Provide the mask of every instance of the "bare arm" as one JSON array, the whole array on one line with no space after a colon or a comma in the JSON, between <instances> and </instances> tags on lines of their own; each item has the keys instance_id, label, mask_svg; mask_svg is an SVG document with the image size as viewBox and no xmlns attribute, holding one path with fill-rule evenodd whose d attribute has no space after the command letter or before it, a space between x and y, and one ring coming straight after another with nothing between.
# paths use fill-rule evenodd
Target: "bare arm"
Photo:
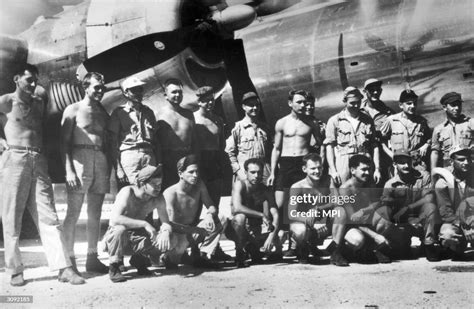
<instances>
[{"instance_id":1,"label":"bare arm","mask_svg":"<svg viewBox=\"0 0 474 309\"><path fill-rule=\"evenodd\" d=\"M76 111L73 105L69 105L64 111L61 123L60 146L60 150L63 163L65 167L66 175L66 184L73 189L77 189L80 185L80 181L77 176L72 162L73 134L76 125L75 116Z\"/></svg>"},{"instance_id":2,"label":"bare arm","mask_svg":"<svg viewBox=\"0 0 474 309\"><path fill-rule=\"evenodd\" d=\"M256 211L251 209L243 204L242 197L243 194L245 194L245 189L244 185L242 181L236 181L233 186L232 193L232 213L235 214L241 213L247 216L259 218L263 218L264 214L261 212Z\"/></svg>"},{"instance_id":3,"label":"bare arm","mask_svg":"<svg viewBox=\"0 0 474 309\"><path fill-rule=\"evenodd\" d=\"M271 170L270 175L268 180L268 184L269 186L273 185L278 164L279 160L281 156L281 153L283 141L283 124L281 120L280 120L276 122L275 128L274 145L272 150L271 159Z\"/></svg>"},{"instance_id":4,"label":"bare arm","mask_svg":"<svg viewBox=\"0 0 474 309\"><path fill-rule=\"evenodd\" d=\"M214 203L211 198L205 185L203 181L200 181L200 185L201 199L203 203L208 210L208 214L212 215L213 216L217 216L218 211L217 210Z\"/></svg>"}]
</instances>

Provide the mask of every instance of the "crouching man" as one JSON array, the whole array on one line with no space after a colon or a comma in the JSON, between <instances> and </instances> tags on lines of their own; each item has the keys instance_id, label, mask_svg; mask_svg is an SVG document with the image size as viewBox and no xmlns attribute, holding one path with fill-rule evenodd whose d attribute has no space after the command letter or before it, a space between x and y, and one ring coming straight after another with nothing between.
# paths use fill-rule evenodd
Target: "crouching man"
<instances>
[{"instance_id":1,"label":"crouching man","mask_svg":"<svg viewBox=\"0 0 474 309\"><path fill-rule=\"evenodd\" d=\"M307 263L309 253L313 253L313 258L318 255L317 245L321 244L329 234L329 222L328 218L322 215L322 211L331 209L334 206L330 203L325 205L324 201L318 203L314 202L317 196L329 196L330 176L322 174L323 170L322 159L317 153L309 153L303 157L303 172L307 175L304 179L293 184L290 189L290 197L288 207L288 212L290 223L290 229L296 242L296 249L297 257L300 263ZM312 197L311 201L308 197Z\"/></svg>"},{"instance_id":2,"label":"crouching man","mask_svg":"<svg viewBox=\"0 0 474 309\"><path fill-rule=\"evenodd\" d=\"M473 243L474 229L474 173L471 155L471 150L467 148L455 147L450 151L451 165L451 169L441 168L437 168L433 169L432 174L442 176L435 183L436 196L442 223L440 231L439 238L443 247L450 249L454 260L464 260L464 250L468 242Z\"/></svg>"},{"instance_id":3,"label":"crouching man","mask_svg":"<svg viewBox=\"0 0 474 309\"><path fill-rule=\"evenodd\" d=\"M126 281L119 268L120 263L123 259L124 255L132 255L130 259L130 264L137 269L138 275L151 275L151 272L146 268L149 263L148 257L159 257L162 253L167 251L176 245L177 241L175 236L171 242L171 228L165 206L164 197L160 194L162 181L160 168L149 165L138 171L136 179L137 183L134 185L127 186L121 189L116 198L110 219L109 227L104 237L110 260L109 267L109 275L112 282L121 282ZM156 209L162 224L159 232L149 223L144 219Z\"/></svg>"},{"instance_id":4,"label":"crouching man","mask_svg":"<svg viewBox=\"0 0 474 309\"><path fill-rule=\"evenodd\" d=\"M264 164L260 159L252 158L245 161L244 168L246 176L246 180L238 180L233 184L231 205L233 216L232 225L235 235L234 239L236 247L236 263L238 268L247 267L246 254L249 253L254 263L260 262L264 253L271 253L274 245L277 251L267 257L274 260L282 258L281 248L277 234L279 216L273 193L271 189L263 184Z\"/></svg>"},{"instance_id":5,"label":"crouching man","mask_svg":"<svg viewBox=\"0 0 474 309\"><path fill-rule=\"evenodd\" d=\"M389 242L384 236L376 231L379 225L387 225L386 221L379 213L375 211L379 204L374 189L371 189L372 180L371 165L371 160L367 155L356 154L349 159L349 165L351 178L340 186L338 204L344 203L334 208L336 215L334 218L332 230L334 244L330 244L331 258L331 263L337 266L348 266L348 262L342 253L342 247L347 244L349 248L355 251L365 247L367 252L371 254L373 253L379 263L390 263L391 259L388 256L388 252Z\"/></svg>"},{"instance_id":6,"label":"crouching man","mask_svg":"<svg viewBox=\"0 0 474 309\"><path fill-rule=\"evenodd\" d=\"M208 258L213 255L219 243L220 236L225 227L227 220L225 216L219 215L217 209L210 197L207 188L199 176L198 161L197 157L193 155L189 155L180 159L176 164L180 181L166 189L163 193L166 203L166 207L171 225L177 237L177 245L165 255L165 266L169 269L176 269L188 247L192 247L192 264L197 267L212 268L219 266ZM207 209L207 213L204 219L199 222L199 217L201 213L202 203ZM198 246L200 250L195 250Z\"/></svg>"},{"instance_id":7,"label":"crouching man","mask_svg":"<svg viewBox=\"0 0 474 309\"><path fill-rule=\"evenodd\" d=\"M435 199L431 186L431 178L428 172L415 169L412 164L412 158L406 149L399 149L394 152L393 158L396 171L396 175L385 184L383 195L381 198L381 206L380 213L392 223L379 227L383 233L392 228L393 224L407 227L411 232L412 236L420 236L425 250L427 260L432 262L440 260L437 244L437 235L435 231L435 226L438 219L438 210L436 204L434 203ZM422 230L422 235L417 235L419 230ZM384 233L388 237L392 237L390 234Z\"/></svg>"}]
</instances>

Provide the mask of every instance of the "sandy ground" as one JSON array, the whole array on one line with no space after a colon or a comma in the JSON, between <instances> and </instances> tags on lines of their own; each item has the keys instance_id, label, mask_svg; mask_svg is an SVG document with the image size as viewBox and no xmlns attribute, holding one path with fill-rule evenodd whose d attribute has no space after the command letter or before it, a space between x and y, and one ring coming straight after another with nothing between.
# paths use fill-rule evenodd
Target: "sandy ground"
<instances>
[{"instance_id":1,"label":"sandy ground","mask_svg":"<svg viewBox=\"0 0 474 309\"><path fill-rule=\"evenodd\" d=\"M28 281L27 286L14 288L9 285L4 269L3 254L3 243L0 250L1 265L0 278L1 283L0 301L6 301L1 296L33 296L33 302L29 304L5 304L10 308L78 308L87 307L110 308L151 308L186 307L231 308L254 307L279 308L294 307L393 308L407 307L428 308L472 308L474 301L474 275L474 262L454 262L447 260L436 263L429 263L423 258L416 260L397 261L391 264L362 265L353 263L350 267L342 268L330 265L327 256L318 265L301 265L290 259L278 264L256 265L242 269L236 269L233 263L223 264L221 269L212 271L183 266L177 272L173 272L157 267L152 267L154 277L137 277L135 269L129 269L125 275L130 279L126 282L113 284L106 275L96 275L84 272L85 258L86 244L82 233L79 233L76 249L79 269L87 280L86 285L76 286L56 281L57 272L50 272L46 265L46 260L39 241L31 240L22 241L21 246L24 262L27 267L25 277ZM234 255L233 243L224 239L220 245L229 254ZM100 258L107 265L107 253L101 253Z\"/></svg>"}]
</instances>

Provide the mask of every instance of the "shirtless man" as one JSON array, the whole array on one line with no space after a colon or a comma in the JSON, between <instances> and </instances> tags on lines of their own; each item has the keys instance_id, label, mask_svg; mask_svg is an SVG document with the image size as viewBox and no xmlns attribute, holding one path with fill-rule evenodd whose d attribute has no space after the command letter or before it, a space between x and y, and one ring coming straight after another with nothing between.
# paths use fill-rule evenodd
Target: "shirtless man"
<instances>
[{"instance_id":1,"label":"shirtless man","mask_svg":"<svg viewBox=\"0 0 474 309\"><path fill-rule=\"evenodd\" d=\"M201 178L208 189L211 199L218 208L221 196L223 172L224 165L223 158L225 143L223 132L224 127L224 123L221 117L217 116L213 112L215 104L213 87L205 86L198 89L196 92L198 99L199 110L194 113L196 124L196 137L200 152L200 165Z\"/></svg>"},{"instance_id":2,"label":"shirtless man","mask_svg":"<svg viewBox=\"0 0 474 309\"><path fill-rule=\"evenodd\" d=\"M233 185L231 206L233 215L232 226L235 232L236 256L236 263L238 268L247 267L245 250L250 254L253 262L257 263L261 260L263 253L269 253L268 258L272 259L272 249L275 245L276 251L273 257L277 258L281 258L281 248L277 234L279 217L272 190L263 184L263 176L264 162L256 158L250 158L244 164L246 176L244 180L237 180ZM266 230L262 229L262 223L266 226Z\"/></svg>"},{"instance_id":3,"label":"shirtless man","mask_svg":"<svg viewBox=\"0 0 474 309\"><path fill-rule=\"evenodd\" d=\"M275 197L276 203L280 212L280 228L287 229L289 225L283 225L281 221L283 218L283 207L288 199L288 192L291 185L305 177L305 175L302 170L303 162L303 156L310 152L310 146L311 138L314 137L317 145L321 145L323 140L321 133L319 124L316 119L310 119L305 114L305 108L308 92L302 90L290 91L288 99L288 104L291 109L290 114L278 120L275 126L275 132L274 145L271 156L271 170L267 185L275 187ZM275 176L278 169L278 177ZM291 251L286 255L292 255ZM282 232L279 237L283 237Z\"/></svg>"},{"instance_id":4,"label":"shirtless man","mask_svg":"<svg viewBox=\"0 0 474 309\"><path fill-rule=\"evenodd\" d=\"M180 106L183 99L183 84L177 79L170 79L165 82L165 93L166 103L158 117L157 121L157 132L158 138L163 147L163 187L166 188L179 181L176 169L176 163L182 157L195 152L195 120L192 112Z\"/></svg>"},{"instance_id":5,"label":"shirtless man","mask_svg":"<svg viewBox=\"0 0 474 309\"><path fill-rule=\"evenodd\" d=\"M111 212L109 227L104 237L110 261L109 266L109 277L113 283L126 281L120 270L121 262L125 254L131 254L130 264L137 269L138 275L149 275L153 274L146 268L149 262L148 257L158 261L161 254L169 250L177 241L176 236L171 233L172 229L170 225L163 197L160 193L161 189L161 168L148 165L138 171L135 184L122 188L117 195ZM162 224L159 233L145 218L156 209Z\"/></svg>"},{"instance_id":6,"label":"shirtless man","mask_svg":"<svg viewBox=\"0 0 474 309\"><path fill-rule=\"evenodd\" d=\"M27 64L19 69L14 77L16 88L15 92L0 96L0 120L8 145L8 149L4 151L0 162L1 178L0 195L5 253L5 265L6 271L11 277L10 285L15 286L24 285L23 266L19 246L22 218L26 207L38 228L50 268L54 270L59 270L58 280L62 282L69 282L73 284L81 284L85 283L84 279L74 272L61 234L61 226L57 216L54 202L53 189L47 170L47 160L43 153L43 130L44 113L47 102L44 96L35 94L38 77L38 69L34 66Z\"/></svg>"},{"instance_id":7,"label":"shirtless man","mask_svg":"<svg viewBox=\"0 0 474 309\"><path fill-rule=\"evenodd\" d=\"M219 242L221 232L222 232L227 219L223 216L218 214L218 211L210 197L206 187L200 179L198 165L198 159L193 155L189 155L180 159L177 164L177 168L180 179L179 182L167 188L163 193L166 203L166 207L171 225L178 238L176 247L168 253L165 259L165 264L167 268L176 268L183 254L189 246L201 243L199 256L196 256L197 252L193 251L193 265L197 267L213 267L217 266L208 259L214 252ZM199 217L202 203L207 209L207 213L205 218L197 224ZM188 238L188 233L193 236Z\"/></svg>"},{"instance_id":8,"label":"shirtless man","mask_svg":"<svg viewBox=\"0 0 474 309\"><path fill-rule=\"evenodd\" d=\"M105 153L107 146L106 130L109 116L100 103L105 92L104 77L98 73L90 72L83 78L82 85L85 91L84 99L67 107L63 114L61 132L61 152L66 172L67 198L68 206L64 224L64 232L67 249L73 266L77 271L74 251L75 229L86 193L87 193L87 210L88 214L87 227L87 233L88 247L86 265L86 271L102 273L108 273L108 268L97 258L97 247L100 231L100 220L103 201L110 188L110 160Z\"/></svg>"},{"instance_id":9,"label":"shirtless man","mask_svg":"<svg viewBox=\"0 0 474 309\"><path fill-rule=\"evenodd\" d=\"M342 254L342 248L347 245L354 250L358 250L365 246L371 254L373 254L379 263L390 263L389 252L389 241L381 234L375 230L380 230L380 226L389 224L387 216L375 211L379 205L377 191L372 189L371 165L372 163L370 158L362 154L357 154L349 158L349 165L351 176L347 181L340 186L339 191L340 200L347 199L344 203L338 204L335 209L338 214L334 219L332 228L333 242L330 246L332 250L331 257L331 263L337 266L348 266L347 262Z\"/></svg>"},{"instance_id":10,"label":"shirtless man","mask_svg":"<svg viewBox=\"0 0 474 309\"><path fill-rule=\"evenodd\" d=\"M323 175L322 157L315 153L309 153L303 157L304 164L302 168L307 177L292 185L290 191L290 199L288 207L288 214L290 222L290 229L296 242L296 247L297 257L300 263L307 263L310 251L313 251L313 259L317 253L316 246L323 241L329 235L327 218L321 216L319 212L333 208L332 204L319 203L315 205L312 203L305 202L297 197L302 196L309 195L316 196L320 195L329 196L330 177ZM312 216L306 217L297 215L302 212L311 214L311 210L314 210Z\"/></svg>"}]
</instances>

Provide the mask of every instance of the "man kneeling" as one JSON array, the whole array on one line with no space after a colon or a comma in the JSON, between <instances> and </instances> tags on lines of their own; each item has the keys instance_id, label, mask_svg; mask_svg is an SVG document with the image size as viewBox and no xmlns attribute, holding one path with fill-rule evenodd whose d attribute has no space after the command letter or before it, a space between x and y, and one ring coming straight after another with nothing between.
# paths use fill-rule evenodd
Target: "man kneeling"
<instances>
[{"instance_id":1,"label":"man kneeling","mask_svg":"<svg viewBox=\"0 0 474 309\"><path fill-rule=\"evenodd\" d=\"M167 251L172 247L171 243L175 245L177 241L175 236L172 241L170 241L171 228L165 206L164 197L160 194L161 186L161 168L148 165L138 172L136 180L138 184L123 187L117 195L110 219L109 227L104 238L110 258L109 269L109 275L112 282L121 282L126 281L119 268L119 262L122 261L125 254L131 254L130 264L137 268L138 275L151 275L151 272L146 268L149 262L148 257L153 256L159 257L162 253ZM158 209L158 214L162 224L159 232L149 223L145 219L154 209Z\"/></svg>"},{"instance_id":2,"label":"man kneeling","mask_svg":"<svg viewBox=\"0 0 474 309\"><path fill-rule=\"evenodd\" d=\"M237 267L247 267L245 248L251 256L254 263L260 262L264 252L269 254L275 244L277 252L267 257L272 259L277 257L281 259L282 255L277 235L279 218L277 208L272 190L263 184L263 179L264 163L257 158L250 158L244 164L244 168L246 175L246 179L235 181L232 192L232 212L234 216L232 222L232 226L236 234L234 239L236 246L236 261ZM267 231L262 230L262 223L266 227ZM272 221L269 220L271 215Z\"/></svg>"},{"instance_id":3,"label":"man kneeling","mask_svg":"<svg viewBox=\"0 0 474 309\"><path fill-rule=\"evenodd\" d=\"M225 216L219 214L210 197L207 188L199 176L198 160L196 156L192 155L188 155L180 159L177 164L178 175L180 179L179 182L166 189L163 193L166 203L166 207L171 225L177 238L177 243L176 247L166 254L165 265L168 269L176 269L188 247L192 247L192 264L197 267L214 268L219 266L207 258L214 254L220 239L221 232L224 230L227 219ZM205 218L197 224L202 207L202 203L207 209L207 214Z\"/></svg>"}]
</instances>

